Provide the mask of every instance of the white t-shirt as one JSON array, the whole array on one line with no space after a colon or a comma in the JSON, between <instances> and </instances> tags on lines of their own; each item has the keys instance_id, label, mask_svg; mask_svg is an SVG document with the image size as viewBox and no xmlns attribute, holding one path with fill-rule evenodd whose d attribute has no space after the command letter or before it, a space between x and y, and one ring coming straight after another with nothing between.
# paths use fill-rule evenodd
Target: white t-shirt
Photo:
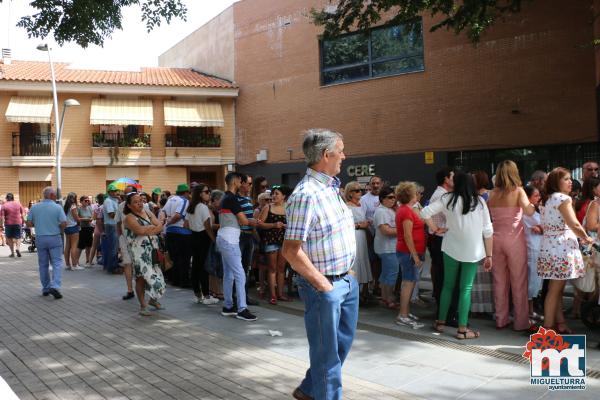
<instances>
[{"instance_id":1,"label":"white t-shirt","mask_svg":"<svg viewBox=\"0 0 600 400\"><path fill-rule=\"evenodd\" d=\"M193 214L189 213L185 215L185 220L188 221L190 230L194 232L201 232L205 230L204 222L210 218L210 213L209 209L206 205L202 203L198 203L195 208Z\"/></svg>"},{"instance_id":2,"label":"white t-shirt","mask_svg":"<svg viewBox=\"0 0 600 400\"><path fill-rule=\"evenodd\" d=\"M396 237L386 235L379 229L380 225L386 224L395 229L396 228L395 217L395 212L393 209L383 206L379 206L376 210L373 219L373 227L375 228L374 249L375 253L379 254L390 253L396 253Z\"/></svg>"}]
</instances>

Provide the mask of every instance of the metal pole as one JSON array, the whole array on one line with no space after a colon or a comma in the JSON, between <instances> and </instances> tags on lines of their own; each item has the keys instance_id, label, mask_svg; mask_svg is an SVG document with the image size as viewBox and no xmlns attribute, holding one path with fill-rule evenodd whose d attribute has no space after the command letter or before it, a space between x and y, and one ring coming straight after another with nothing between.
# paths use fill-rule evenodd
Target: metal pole
<instances>
[{"instance_id":1,"label":"metal pole","mask_svg":"<svg viewBox=\"0 0 600 400\"><path fill-rule=\"evenodd\" d=\"M53 95L54 111L55 117L56 135L56 147L55 152L56 168L57 194L57 198L60 202L61 198L61 189L62 185L61 168L61 160L60 149L62 128L59 122L59 113L58 108L57 93L54 69L51 56L51 51L50 47L46 44L49 59L51 74L51 79ZM64 116L64 109L63 111L63 118Z\"/></svg>"}]
</instances>

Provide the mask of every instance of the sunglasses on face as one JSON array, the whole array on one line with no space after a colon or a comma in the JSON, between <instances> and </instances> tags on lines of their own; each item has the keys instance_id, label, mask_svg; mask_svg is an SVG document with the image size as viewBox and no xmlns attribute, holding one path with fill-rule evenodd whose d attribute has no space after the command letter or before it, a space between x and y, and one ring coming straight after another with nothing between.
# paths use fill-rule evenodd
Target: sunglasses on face
<instances>
[{"instance_id":1,"label":"sunglasses on face","mask_svg":"<svg viewBox=\"0 0 600 400\"><path fill-rule=\"evenodd\" d=\"M260 187L261 189L265 189L269 186L265 184L263 186L261 183Z\"/></svg>"},{"instance_id":2,"label":"sunglasses on face","mask_svg":"<svg viewBox=\"0 0 600 400\"><path fill-rule=\"evenodd\" d=\"M587 171L595 171L595 172L599 171L599 168L586 168Z\"/></svg>"},{"instance_id":3,"label":"sunglasses on face","mask_svg":"<svg viewBox=\"0 0 600 400\"><path fill-rule=\"evenodd\" d=\"M393 195L388 195L390 196L386 196L385 199L394 199L395 201L396 197Z\"/></svg>"},{"instance_id":4,"label":"sunglasses on face","mask_svg":"<svg viewBox=\"0 0 600 400\"><path fill-rule=\"evenodd\" d=\"M362 192L362 189L353 189L355 190L351 190L351 192L358 193L358 192Z\"/></svg>"},{"instance_id":5,"label":"sunglasses on face","mask_svg":"<svg viewBox=\"0 0 600 400\"><path fill-rule=\"evenodd\" d=\"M210 190L204 190L202 191L201 192L201 193L210 194Z\"/></svg>"}]
</instances>

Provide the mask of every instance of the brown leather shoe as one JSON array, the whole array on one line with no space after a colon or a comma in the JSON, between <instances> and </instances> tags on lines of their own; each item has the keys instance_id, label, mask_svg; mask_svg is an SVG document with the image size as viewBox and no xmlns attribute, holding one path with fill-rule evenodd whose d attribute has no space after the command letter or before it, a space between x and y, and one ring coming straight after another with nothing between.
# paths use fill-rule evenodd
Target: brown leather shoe
<instances>
[{"instance_id":1,"label":"brown leather shoe","mask_svg":"<svg viewBox=\"0 0 600 400\"><path fill-rule=\"evenodd\" d=\"M313 398L307 395L303 392L301 391L299 387L298 387L293 391L292 395L295 399L300 400L313 400Z\"/></svg>"}]
</instances>

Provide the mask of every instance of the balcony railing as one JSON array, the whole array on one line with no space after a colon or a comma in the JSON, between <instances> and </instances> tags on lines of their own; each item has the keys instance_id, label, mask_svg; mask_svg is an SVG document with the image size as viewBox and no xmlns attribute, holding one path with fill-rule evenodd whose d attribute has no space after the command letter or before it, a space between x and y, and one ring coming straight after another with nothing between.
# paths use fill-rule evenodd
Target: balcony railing
<instances>
[{"instance_id":1,"label":"balcony railing","mask_svg":"<svg viewBox=\"0 0 600 400\"><path fill-rule=\"evenodd\" d=\"M220 135L214 134L204 134L188 135L166 134L165 137L165 147L201 147L216 148L221 146L221 139Z\"/></svg>"},{"instance_id":2,"label":"balcony railing","mask_svg":"<svg viewBox=\"0 0 600 400\"><path fill-rule=\"evenodd\" d=\"M55 141L54 133L43 133L35 134L12 132L12 156L54 156Z\"/></svg>"},{"instance_id":3,"label":"balcony railing","mask_svg":"<svg viewBox=\"0 0 600 400\"><path fill-rule=\"evenodd\" d=\"M128 147L143 148L150 147L150 135L148 134L115 133L95 133L93 136L93 147Z\"/></svg>"}]
</instances>

